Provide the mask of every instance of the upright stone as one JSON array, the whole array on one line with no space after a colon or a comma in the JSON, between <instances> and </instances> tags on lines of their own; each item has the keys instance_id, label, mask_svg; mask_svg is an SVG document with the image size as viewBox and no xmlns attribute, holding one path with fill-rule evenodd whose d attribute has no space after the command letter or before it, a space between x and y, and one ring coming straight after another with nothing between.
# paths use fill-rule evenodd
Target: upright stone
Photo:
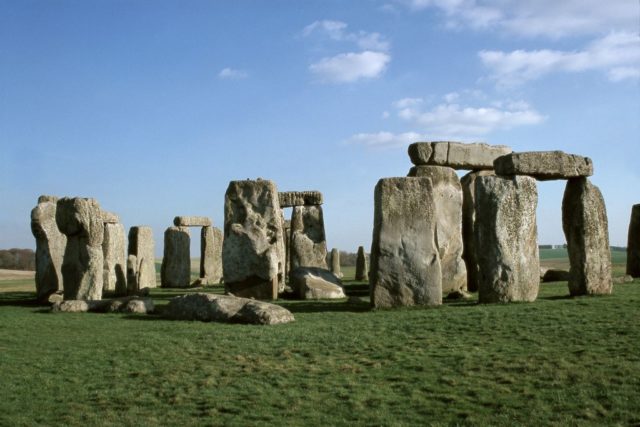
<instances>
[{"instance_id":1,"label":"upright stone","mask_svg":"<svg viewBox=\"0 0 640 427\"><path fill-rule=\"evenodd\" d=\"M283 228L284 239L285 251L285 276L288 277L291 270L291 220L285 220Z\"/></svg>"},{"instance_id":2,"label":"upright stone","mask_svg":"<svg viewBox=\"0 0 640 427\"><path fill-rule=\"evenodd\" d=\"M343 277L341 270L340 253L338 249L334 247L331 251L331 271L336 277L341 278Z\"/></svg>"},{"instance_id":3,"label":"upright stone","mask_svg":"<svg viewBox=\"0 0 640 427\"><path fill-rule=\"evenodd\" d=\"M291 270L301 267L315 267L327 269L326 258L327 250L322 206L294 206L291 219L291 240L290 244Z\"/></svg>"},{"instance_id":4,"label":"upright stone","mask_svg":"<svg viewBox=\"0 0 640 427\"><path fill-rule=\"evenodd\" d=\"M201 249L200 272L200 283L204 285L219 284L222 278L222 249L223 235L221 230L215 227L202 227L201 232Z\"/></svg>"},{"instance_id":5,"label":"upright stone","mask_svg":"<svg viewBox=\"0 0 640 427\"><path fill-rule=\"evenodd\" d=\"M62 267L67 238L58 228L56 221L57 197L51 196L40 196L37 206L31 212L31 229L36 241L36 273L35 277L36 285L36 295L38 300L46 300L51 294L63 289Z\"/></svg>"},{"instance_id":6,"label":"upright stone","mask_svg":"<svg viewBox=\"0 0 640 427\"><path fill-rule=\"evenodd\" d=\"M479 299L481 303L524 301L534 301L538 295L540 271L536 221L537 191L536 181L532 177L517 176L513 177L493 176L476 177L475 200L476 219L475 224L475 241L482 245L482 249L477 251Z\"/></svg>"},{"instance_id":7,"label":"upright stone","mask_svg":"<svg viewBox=\"0 0 640 427\"><path fill-rule=\"evenodd\" d=\"M562 209L563 228L567 242L570 262L570 277L568 282L570 295L583 295L610 294L612 290L611 254L609 245L608 224L605 204L600 190L586 178L576 178L568 180L563 198Z\"/></svg>"},{"instance_id":8,"label":"upright stone","mask_svg":"<svg viewBox=\"0 0 640 427\"><path fill-rule=\"evenodd\" d=\"M152 229L146 226L135 226L130 228L129 232L127 270L127 283L128 293L132 294L145 287L152 288L156 288L155 250L155 246Z\"/></svg>"},{"instance_id":9,"label":"upright stone","mask_svg":"<svg viewBox=\"0 0 640 427\"><path fill-rule=\"evenodd\" d=\"M357 251L356 268L355 279L360 281L364 280L368 280L368 268L366 256L363 246L359 246Z\"/></svg>"},{"instance_id":10,"label":"upright stone","mask_svg":"<svg viewBox=\"0 0 640 427\"><path fill-rule=\"evenodd\" d=\"M466 267L462 257L463 252L462 229L462 212L463 196L460 181L454 169L440 166L415 166L410 171L409 176L416 177L430 177L432 184L436 218L436 245L439 249L442 274L442 294L467 290L467 276Z\"/></svg>"},{"instance_id":11,"label":"upright stone","mask_svg":"<svg viewBox=\"0 0 640 427\"><path fill-rule=\"evenodd\" d=\"M102 299L103 283L103 254L102 245L104 237L104 226L99 203L95 199L85 198L63 198L57 201L56 218L58 229L68 237L62 267L62 272L64 283L64 300L98 300Z\"/></svg>"},{"instance_id":12,"label":"upright stone","mask_svg":"<svg viewBox=\"0 0 640 427\"><path fill-rule=\"evenodd\" d=\"M236 296L260 299L277 299L279 285L279 273L285 269L282 263L284 256L284 245L281 214L276 185L270 180L259 180L231 181L225 195L225 217L223 251L222 250L224 282L226 291Z\"/></svg>"},{"instance_id":13,"label":"upright stone","mask_svg":"<svg viewBox=\"0 0 640 427\"><path fill-rule=\"evenodd\" d=\"M161 267L161 287L185 288L190 286L190 235L188 227L178 227L174 226L167 228L164 234L164 254Z\"/></svg>"},{"instance_id":14,"label":"upright stone","mask_svg":"<svg viewBox=\"0 0 640 427\"><path fill-rule=\"evenodd\" d=\"M585 177L593 175L593 164L590 158L571 154L567 154L561 151L538 151L536 152L524 152L507 154L496 159L494 163L495 172L500 175L524 175L531 176L539 180L567 179L577 177Z\"/></svg>"},{"instance_id":15,"label":"upright stone","mask_svg":"<svg viewBox=\"0 0 640 427\"><path fill-rule=\"evenodd\" d=\"M626 274L636 278L640 277L640 204L637 204L632 207L631 217L628 232L627 261Z\"/></svg>"},{"instance_id":16,"label":"upright stone","mask_svg":"<svg viewBox=\"0 0 640 427\"><path fill-rule=\"evenodd\" d=\"M104 222L104 238L102 246L104 259L103 264L103 291L114 291L119 295L126 295L127 291L126 276L127 267L126 264L126 238L124 226L120 223Z\"/></svg>"},{"instance_id":17,"label":"upright stone","mask_svg":"<svg viewBox=\"0 0 640 427\"><path fill-rule=\"evenodd\" d=\"M492 171L486 170L470 172L460 179L463 197L462 210L462 227L463 249L462 257L466 264L467 278L467 290L473 292L478 291L478 268L477 253L478 249L475 243L475 191L476 179L481 176L491 176L496 174Z\"/></svg>"},{"instance_id":18,"label":"upright stone","mask_svg":"<svg viewBox=\"0 0 640 427\"><path fill-rule=\"evenodd\" d=\"M370 286L371 300L372 307L386 307L420 305L440 305L442 301L442 278L439 253L436 243L436 222L435 203L433 188L430 178L386 178L380 180L375 189L374 227L371 254Z\"/></svg>"}]
</instances>

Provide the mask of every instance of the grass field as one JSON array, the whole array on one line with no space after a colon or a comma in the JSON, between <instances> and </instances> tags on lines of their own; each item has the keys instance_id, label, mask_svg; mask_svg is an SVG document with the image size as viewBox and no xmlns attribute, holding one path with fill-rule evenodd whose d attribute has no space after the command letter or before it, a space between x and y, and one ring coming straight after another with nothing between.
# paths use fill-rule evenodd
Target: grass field
<instances>
[{"instance_id":1,"label":"grass field","mask_svg":"<svg viewBox=\"0 0 640 427\"><path fill-rule=\"evenodd\" d=\"M167 321L157 316L110 314L50 314L45 307L31 306L33 280L0 280L0 425L246 425L265 424L304 425L639 425L640 417L640 282L615 286L613 296L568 298L566 283L542 284L538 301L529 304L477 305L475 300L445 303L442 307L370 311L366 284L347 280L348 301L277 301L295 314L295 323L270 327ZM172 296L185 290L156 289L151 294L161 309ZM205 288L206 292L221 292L221 287ZM351 269L343 268L346 277L352 277Z\"/></svg>"}]
</instances>

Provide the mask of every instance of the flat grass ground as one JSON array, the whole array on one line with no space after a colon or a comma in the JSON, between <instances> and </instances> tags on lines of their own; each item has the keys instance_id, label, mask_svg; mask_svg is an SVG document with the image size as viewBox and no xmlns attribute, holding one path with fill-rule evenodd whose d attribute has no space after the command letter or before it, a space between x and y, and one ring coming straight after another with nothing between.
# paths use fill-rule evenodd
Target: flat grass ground
<instances>
[{"instance_id":1,"label":"flat grass ground","mask_svg":"<svg viewBox=\"0 0 640 427\"><path fill-rule=\"evenodd\" d=\"M31 305L33 279L0 279L0 425L132 425L506 425L640 425L640 281L616 286L612 296L568 298L566 283L542 284L538 301L526 304L478 305L475 300L447 303L437 309L414 308L370 311L366 283L346 281L350 301L277 301L295 313L295 323L268 327L171 321L155 316L111 314L52 314L44 307ZM160 308L172 297L186 292L178 289L156 289L151 294ZM210 287L206 292L221 292L221 287ZM347 279L353 275L351 269L343 268ZM562 262L561 257L549 257L555 263Z\"/></svg>"}]
</instances>

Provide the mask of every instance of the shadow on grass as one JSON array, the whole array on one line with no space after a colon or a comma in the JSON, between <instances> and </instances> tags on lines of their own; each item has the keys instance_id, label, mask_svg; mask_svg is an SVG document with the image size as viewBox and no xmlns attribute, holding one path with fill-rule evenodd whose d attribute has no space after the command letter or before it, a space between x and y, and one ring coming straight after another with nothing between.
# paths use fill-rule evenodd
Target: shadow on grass
<instances>
[{"instance_id":1,"label":"shadow on grass","mask_svg":"<svg viewBox=\"0 0 640 427\"><path fill-rule=\"evenodd\" d=\"M2 292L0 295L0 306L23 306L27 307L48 306L48 303L37 300L32 292Z\"/></svg>"}]
</instances>

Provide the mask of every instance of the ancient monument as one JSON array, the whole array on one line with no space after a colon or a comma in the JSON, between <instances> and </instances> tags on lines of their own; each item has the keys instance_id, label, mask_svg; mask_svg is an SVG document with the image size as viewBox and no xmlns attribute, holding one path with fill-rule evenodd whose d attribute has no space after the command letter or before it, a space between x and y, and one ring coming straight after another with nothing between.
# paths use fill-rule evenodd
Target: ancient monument
<instances>
[{"instance_id":1,"label":"ancient monument","mask_svg":"<svg viewBox=\"0 0 640 427\"><path fill-rule=\"evenodd\" d=\"M127 290L129 294L134 294L144 288L156 288L155 245L152 229L146 226L135 226L130 228L128 239L127 278Z\"/></svg>"},{"instance_id":2,"label":"ancient monument","mask_svg":"<svg viewBox=\"0 0 640 427\"><path fill-rule=\"evenodd\" d=\"M161 268L161 287L167 287L182 288L189 287L191 283L190 235L188 226L173 226L166 229L164 236L164 250Z\"/></svg>"},{"instance_id":3,"label":"ancient monument","mask_svg":"<svg viewBox=\"0 0 640 427\"><path fill-rule=\"evenodd\" d=\"M330 253L331 267L331 271L336 277L341 278L343 277L341 270L340 252L337 248L333 248Z\"/></svg>"},{"instance_id":4,"label":"ancient monument","mask_svg":"<svg viewBox=\"0 0 640 427\"><path fill-rule=\"evenodd\" d=\"M365 251L363 246L359 246L357 252L356 267L355 280L368 280L368 266Z\"/></svg>"},{"instance_id":5,"label":"ancient monument","mask_svg":"<svg viewBox=\"0 0 640 427\"><path fill-rule=\"evenodd\" d=\"M627 258L626 274L636 278L640 277L640 204L635 204L632 209L628 233Z\"/></svg>"},{"instance_id":6,"label":"ancient monument","mask_svg":"<svg viewBox=\"0 0 640 427\"><path fill-rule=\"evenodd\" d=\"M103 264L103 291L114 291L118 295L126 295L127 291L126 272L126 238L124 226L120 222L119 218L116 214L102 211L102 218L104 225L104 237L102 246L104 259Z\"/></svg>"}]
</instances>

